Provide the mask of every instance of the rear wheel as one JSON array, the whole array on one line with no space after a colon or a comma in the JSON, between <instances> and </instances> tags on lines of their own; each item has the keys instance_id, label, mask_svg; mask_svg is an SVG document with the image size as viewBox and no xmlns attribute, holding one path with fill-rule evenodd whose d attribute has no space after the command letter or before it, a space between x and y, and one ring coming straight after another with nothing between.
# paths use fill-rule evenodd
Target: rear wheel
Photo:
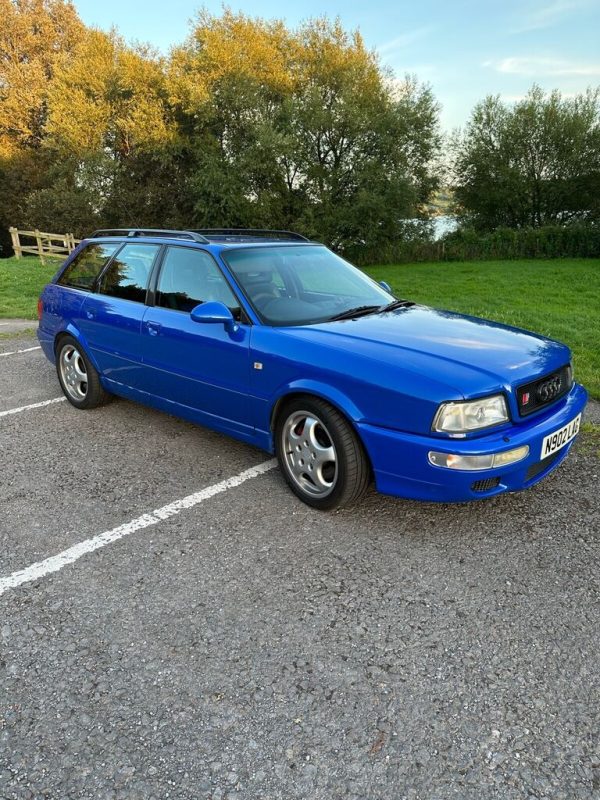
<instances>
[{"instance_id":1,"label":"rear wheel","mask_svg":"<svg viewBox=\"0 0 600 800\"><path fill-rule=\"evenodd\" d=\"M57 348L57 355L56 364L59 381L66 397L72 405L80 409L90 409L101 405L110 399L110 395L103 389L97 372L77 340L70 336L65 336L60 341Z\"/></svg>"},{"instance_id":2,"label":"rear wheel","mask_svg":"<svg viewBox=\"0 0 600 800\"><path fill-rule=\"evenodd\" d=\"M275 428L276 448L279 465L292 491L307 504L321 510L331 510L358 502L364 494L370 482L370 468L363 446L347 419L328 403L318 398L308 396L297 398L285 405L278 415Z\"/></svg>"}]
</instances>

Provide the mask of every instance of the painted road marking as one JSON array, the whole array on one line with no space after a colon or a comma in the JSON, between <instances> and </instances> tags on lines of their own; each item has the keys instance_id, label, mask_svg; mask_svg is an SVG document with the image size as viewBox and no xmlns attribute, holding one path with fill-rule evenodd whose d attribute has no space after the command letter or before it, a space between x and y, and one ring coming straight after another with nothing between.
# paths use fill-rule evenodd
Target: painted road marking
<instances>
[{"instance_id":1,"label":"painted road marking","mask_svg":"<svg viewBox=\"0 0 600 800\"><path fill-rule=\"evenodd\" d=\"M149 527L178 514L182 511L193 507L218 494L240 485L246 481L261 475L273 469L277 464L276 459L271 459L227 479L164 506L96 536L81 542L49 558L0 579L0 595L25 583L37 580L49 574L56 572L73 563L83 556L114 542L139 530Z\"/></svg>"},{"instance_id":2,"label":"painted road marking","mask_svg":"<svg viewBox=\"0 0 600 800\"><path fill-rule=\"evenodd\" d=\"M66 400L66 397L62 396L60 397L35 403L20 407L9 409L4 411L0 411L0 417L6 416L19 413L30 410L47 406L53 404L61 402Z\"/></svg>"},{"instance_id":3,"label":"painted road marking","mask_svg":"<svg viewBox=\"0 0 600 800\"><path fill-rule=\"evenodd\" d=\"M41 346L35 346L29 348L21 349L14 351L0 353L0 357L3 357L17 354L26 353L37 350L41 349Z\"/></svg>"}]
</instances>

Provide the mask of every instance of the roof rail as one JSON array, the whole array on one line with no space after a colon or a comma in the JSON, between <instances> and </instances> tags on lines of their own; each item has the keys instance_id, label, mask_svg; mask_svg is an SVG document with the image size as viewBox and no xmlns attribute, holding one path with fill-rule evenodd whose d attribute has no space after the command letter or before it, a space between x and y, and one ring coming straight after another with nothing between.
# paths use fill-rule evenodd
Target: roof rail
<instances>
[{"instance_id":1,"label":"roof rail","mask_svg":"<svg viewBox=\"0 0 600 800\"><path fill-rule=\"evenodd\" d=\"M194 229L195 233L205 236L210 240L217 239L225 239L238 240L248 238L253 239L272 238L277 240L302 241L310 241L308 238L298 233L286 230L259 229L247 228L207 228L205 229Z\"/></svg>"},{"instance_id":2,"label":"roof rail","mask_svg":"<svg viewBox=\"0 0 600 800\"><path fill-rule=\"evenodd\" d=\"M103 229L95 231L89 238L98 238L114 236L140 237L149 236L155 237L191 239L193 241L206 244L210 241L199 232L183 230L158 229L136 228L122 228L120 229Z\"/></svg>"}]
</instances>

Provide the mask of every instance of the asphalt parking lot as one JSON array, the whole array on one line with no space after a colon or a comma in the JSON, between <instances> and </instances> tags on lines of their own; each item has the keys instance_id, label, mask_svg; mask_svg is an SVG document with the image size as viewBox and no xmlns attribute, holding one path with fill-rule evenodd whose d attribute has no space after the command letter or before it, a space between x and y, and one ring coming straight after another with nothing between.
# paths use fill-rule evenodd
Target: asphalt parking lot
<instances>
[{"instance_id":1,"label":"asphalt parking lot","mask_svg":"<svg viewBox=\"0 0 600 800\"><path fill-rule=\"evenodd\" d=\"M79 412L63 401L5 413L61 397L55 374L30 335L1 341L0 378L0 798L11 798L200 798L445 800L600 797L599 686L600 604L598 550L600 527L600 459L583 438L558 472L530 491L474 505L440 506L391 499L371 493L359 507L330 515L314 512L295 499L265 453L121 399L95 411Z\"/></svg>"}]
</instances>

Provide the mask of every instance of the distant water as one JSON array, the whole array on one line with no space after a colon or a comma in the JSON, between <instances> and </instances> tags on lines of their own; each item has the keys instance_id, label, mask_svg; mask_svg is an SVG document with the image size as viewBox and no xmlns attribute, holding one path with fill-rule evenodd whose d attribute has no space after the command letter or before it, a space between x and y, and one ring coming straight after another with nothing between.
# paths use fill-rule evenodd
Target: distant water
<instances>
[{"instance_id":1,"label":"distant water","mask_svg":"<svg viewBox=\"0 0 600 800\"><path fill-rule=\"evenodd\" d=\"M436 241L442 238L446 234L456 230L458 226L457 218L450 215L443 215L432 218L433 226L433 237Z\"/></svg>"}]
</instances>

